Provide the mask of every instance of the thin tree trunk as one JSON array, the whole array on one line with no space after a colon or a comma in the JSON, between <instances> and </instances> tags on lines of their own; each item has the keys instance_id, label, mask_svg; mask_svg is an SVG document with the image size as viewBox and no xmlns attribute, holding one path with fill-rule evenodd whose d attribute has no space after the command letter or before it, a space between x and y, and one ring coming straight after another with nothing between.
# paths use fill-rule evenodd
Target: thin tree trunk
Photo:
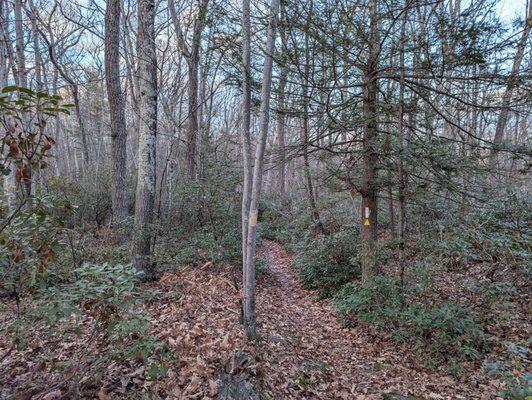
<instances>
[{"instance_id":1,"label":"thin tree trunk","mask_svg":"<svg viewBox=\"0 0 532 400\"><path fill-rule=\"evenodd\" d=\"M107 0L105 23L105 75L110 117L111 151L112 175L112 202L113 224L118 225L124 222L128 214L127 189L126 173L127 159L126 147L127 137L124 102L120 79L120 28L121 8L122 0Z\"/></svg>"},{"instance_id":2,"label":"thin tree trunk","mask_svg":"<svg viewBox=\"0 0 532 400\"><path fill-rule=\"evenodd\" d=\"M22 0L15 0L13 4L14 4L14 11L15 39L16 67L17 75L16 73L17 82L18 86L27 87L27 73L25 63L25 58L24 49L25 51L24 36L22 14Z\"/></svg>"},{"instance_id":3,"label":"thin tree trunk","mask_svg":"<svg viewBox=\"0 0 532 400\"><path fill-rule=\"evenodd\" d=\"M405 189L405 174L403 166L404 150L404 103L405 81L405 51L406 29L408 9L404 9L400 41L400 76L399 99L398 132L398 140L399 152L397 165L398 183L398 225L399 247L399 261L401 285L403 285L404 281L405 260L404 259L405 237L406 212Z\"/></svg>"},{"instance_id":4,"label":"thin tree trunk","mask_svg":"<svg viewBox=\"0 0 532 400\"><path fill-rule=\"evenodd\" d=\"M178 43L183 54L187 60L188 72L188 121L187 144L186 158L189 177L194 180L196 179L196 166L197 138L199 127L198 108L198 76L201 45L201 37L207 16L208 0L202 0L199 6L198 15L194 22L192 42L190 47L187 45L183 31L182 31L173 0L169 0L168 4L173 24L177 34Z\"/></svg>"},{"instance_id":5,"label":"thin tree trunk","mask_svg":"<svg viewBox=\"0 0 532 400\"><path fill-rule=\"evenodd\" d=\"M285 188L286 182L286 159L285 128L286 120L284 112L285 112L285 94L287 77L288 73L288 69L283 66L281 69L279 84L278 105L277 128L279 156L278 165L278 174L279 194L284 198L286 190Z\"/></svg>"},{"instance_id":6,"label":"thin tree trunk","mask_svg":"<svg viewBox=\"0 0 532 400\"><path fill-rule=\"evenodd\" d=\"M526 19L525 26L520 39L518 43L516 52L514 57L512 69L508 81L506 89L502 99L501 110L497 122L493 143L495 147L492 150L490 154L489 165L491 173L493 174L497 163L498 146L502 144L504 137L504 133L508 120L510 108L510 104L514 89L517 85L517 78L521 64L523 59L527 41L531 30L532 30L532 0L528 0L528 7L526 13Z\"/></svg>"},{"instance_id":7,"label":"thin tree trunk","mask_svg":"<svg viewBox=\"0 0 532 400\"><path fill-rule=\"evenodd\" d=\"M308 148L310 139L309 128L309 108L308 79L311 73L310 69L309 34L305 31L305 47L303 93L303 147L303 166L306 183L307 193L309 204L315 224L321 234L326 235L327 232L321 220L316 203L314 190L310 168L310 164L308 154ZM307 25L309 27L312 21L313 3L314 2L310 1L307 8L308 15L307 20Z\"/></svg>"},{"instance_id":8,"label":"thin tree trunk","mask_svg":"<svg viewBox=\"0 0 532 400\"><path fill-rule=\"evenodd\" d=\"M242 253L243 275L243 286L247 281L247 243L248 231L249 213L251 197L252 171L252 160L250 130L251 120L251 80L250 57L250 0L243 0L242 38L243 44L243 52L242 56L243 60L243 108L241 134L242 138L243 171L244 173L243 180L242 203L241 217L242 219ZM244 296L246 295L244 286Z\"/></svg>"},{"instance_id":9,"label":"thin tree trunk","mask_svg":"<svg viewBox=\"0 0 532 400\"><path fill-rule=\"evenodd\" d=\"M156 152L157 130L157 67L155 33L154 25L156 9L154 0L138 0L138 15L139 21L138 26L137 43L139 92L139 137L137 186L135 210L135 225L138 231L135 243L135 266L145 272L145 280L153 279L153 264L151 258L152 251L151 247L152 225L154 212L156 181Z\"/></svg>"},{"instance_id":10,"label":"thin tree trunk","mask_svg":"<svg viewBox=\"0 0 532 400\"><path fill-rule=\"evenodd\" d=\"M272 0L270 7L271 14L268 29L261 95L260 120L259 123L259 136L255 156L255 161L253 173L247 242L246 267L244 287L244 304L243 311L245 332L248 339L256 338L255 286L255 265L254 261L256 249L256 238L258 211L262 182L264 158L269 122L269 111L271 91L273 62L273 57L275 49L275 42L278 8L279 10L279 0Z\"/></svg>"}]
</instances>

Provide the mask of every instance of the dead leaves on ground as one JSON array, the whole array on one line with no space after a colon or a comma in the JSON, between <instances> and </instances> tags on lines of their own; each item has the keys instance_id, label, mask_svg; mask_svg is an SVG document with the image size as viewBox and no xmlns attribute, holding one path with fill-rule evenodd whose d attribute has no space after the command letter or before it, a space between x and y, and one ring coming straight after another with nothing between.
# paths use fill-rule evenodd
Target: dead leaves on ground
<instances>
[{"instance_id":1,"label":"dead leaves on ground","mask_svg":"<svg viewBox=\"0 0 532 400\"><path fill-rule=\"evenodd\" d=\"M329 300L316 300L314 293L301 288L291 267L291 256L275 243L266 242L263 247L269 259L269 267L265 276L258 277L257 310L261 340L254 344L247 342L243 336L239 307L241 296L239 291L240 271L232 266L218 266L208 262L199 268L187 267L174 274L165 274L156 285L160 295L149 304L151 331L165 343L172 355L166 376L160 379L148 379L144 366L133 364L107 366L107 381L94 394L99 400L126 397L132 386L140 396L155 394L167 399L216 399L221 389L220 378L230 376L252 384L256 392L266 399L382 399L384 393L392 392L422 396L427 399L494 399L500 388L498 382L492 382L480 371L471 371L458 381L441 370L434 371L425 367L405 349L400 348L377 331L367 327L343 329ZM62 359L78 350L81 343L65 343L59 350ZM23 362L30 354L19 354L18 364ZM10 361L15 366L11 357L0 368L5 369ZM20 373L24 373L24 367L20 367ZM48 394L53 399L54 391Z\"/></svg>"}]
</instances>

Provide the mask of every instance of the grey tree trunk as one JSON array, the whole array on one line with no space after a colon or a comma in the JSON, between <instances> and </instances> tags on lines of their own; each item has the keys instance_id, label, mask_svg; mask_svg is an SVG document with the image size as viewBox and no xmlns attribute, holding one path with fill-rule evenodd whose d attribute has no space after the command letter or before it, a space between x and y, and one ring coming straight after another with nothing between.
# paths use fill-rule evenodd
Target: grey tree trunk
<instances>
[{"instance_id":1,"label":"grey tree trunk","mask_svg":"<svg viewBox=\"0 0 532 400\"><path fill-rule=\"evenodd\" d=\"M405 262L404 258L405 238L406 214L406 205L405 194L406 184L405 173L403 165L404 149L404 119L405 65L405 50L406 30L408 11L408 2L403 15L400 38L400 50L399 54L400 60L400 76L399 99L398 132L398 141L399 153L397 166L398 182L398 226L399 248L399 260L401 284L403 284L404 280Z\"/></svg>"},{"instance_id":2,"label":"grey tree trunk","mask_svg":"<svg viewBox=\"0 0 532 400\"><path fill-rule=\"evenodd\" d=\"M50 27L48 27L50 38L41 32L41 36L47 45L50 60L61 76L69 84L71 91L80 135L82 142L82 146L83 160L82 169L87 169L90 164L90 157L86 132L85 125L81 110L81 106L79 96L78 84L70 76L60 63L56 56L55 44L53 37L53 33Z\"/></svg>"},{"instance_id":3,"label":"grey tree trunk","mask_svg":"<svg viewBox=\"0 0 532 400\"><path fill-rule=\"evenodd\" d=\"M270 9L270 18L267 35L266 50L261 93L261 99L259 129L259 136L255 156L255 162L253 172L249 217L246 255L244 291L244 300L243 315L245 332L248 339L256 338L255 283L255 261L257 224L259 200L261 191L265 149L268 132L269 122L269 113L272 79L273 57L275 49L275 41L279 0L271 0Z\"/></svg>"},{"instance_id":4,"label":"grey tree trunk","mask_svg":"<svg viewBox=\"0 0 532 400\"><path fill-rule=\"evenodd\" d=\"M303 88L303 166L306 183L307 194L310 207L314 221L318 230L321 234L326 235L327 231L322 223L316 203L315 194L310 167L308 152L308 147L310 142L309 127L309 98L308 89L309 83L308 78L315 72L310 70L310 65L311 61L310 56L310 49L309 36L308 32L305 32L305 39L304 76L302 84ZM312 21L313 3L311 0L307 5L307 9L308 15L307 20L307 24L309 27Z\"/></svg>"},{"instance_id":5,"label":"grey tree trunk","mask_svg":"<svg viewBox=\"0 0 532 400\"><path fill-rule=\"evenodd\" d=\"M279 109L277 119L277 137L279 153L278 168L278 174L279 194L283 197L286 191L285 187L286 183L286 159L285 128L286 121L284 108L286 107L285 101L286 93L285 94L288 71L287 67L282 67L279 80L278 109Z\"/></svg>"},{"instance_id":6,"label":"grey tree trunk","mask_svg":"<svg viewBox=\"0 0 532 400\"><path fill-rule=\"evenodd\" d=\"M498 146L502 144L504 137L504 133L508 120L510 108L510 104L514 90L517 84L517 77L523 59L527 41L532 29L532 0L528 0L528 5L526 13L526 19L525 26L520 39L518 43L516 52L514 58L511 72L508 81L506 89L502 99L501 111L498 117L493 143L496 147L491 151L489 161L490 171L493 173L497 163Z\"/></svg>"},{"instance_id":7,"label":"grey tree trunk","mask_svg":"<svg viewBox=\"0 0 532 400\"><path fill-rule=\"evenodd\" d=\"M182 31L173 0L169 0L168 4L171 16L177 35L180 48L187 61L188 71L188 117L187 148L186 157L188 173L191 179L196 179L196 166L197 138L199 127L198 86L198 77L201 43L201 37L205 24L207 14L208 0L202 0L199 6L198 15L194 22L192 42L190 46L187 45L183 31Z\"/></svg>"},{"instance_id":8,"label":"grey tree trunk","mask_svg":"<svg viewBox=\"0 0 532 400\"><path fill-rule=\"evenodd\" d=\"M112 177L112 215L114 225L120 225L127 217L128 211L126 171L127 159L126 145L127 137L124 102L120 79L120 54L121 0L108 0L106 5L105 26L105 75L109 108L110 122Z\"/></svg>"},{"instance_id":9,"label":"grey tree trunk","mask_svg":"<svg viewBox=\"0 0 532 400\"><path fill-rule=\"evenodd\" d=\"M14 9L15 41L16 65L16 72L17 84L22 87L27 87L27 73L25 63L25 59L24 48L25 50L22 13L22 0L15 0L13 4L14 4Z\"/></svg>"},{"instance_id":10,"label":"grey tree trunk","mask_svg":"<svg viewBox=\"0 0 532 400\"><path fill-rule=\"evenodd\" d=\"M0 89L7 85L8 71L8 55L7 57L8 49L8 44L6 38L4 34L4 28L6 24L4 16L7 6L4 1L0 1ZM9 206L9 197L5 190L5 182L7 177L3 174L0 174L0 191L2 194L1 201ZM5 210L6 212L9 210Z\"/></svg>"},{"instance_id":11,"label":"grey tree trunk","mask_svg":"<svg viewBox=\"0 0 532 400\"><path fill-rule=\"evenodd\" d=\"M34 10L35 8L32 0L28 1L29 9L25 9L28 13L30 18L33 43L34 58L35 68L35 86L38 91L43 91L42 60L41 53L39 43L39 35L37 27L37 19Z\"/></svg>"},{"instance_id":12,"label":"grey tree trunk","mask_svg":"<svg viewBox=\"0 0 532 400\"><path fill-rule=\"evenodd\" d=\"M242 30L243 52L242 56L243 60L243 107L241 132L242 140L243 170L243 180L242 203L241 215L242 221L242 253L244 297L246 296L245 286L247 281L247 245L249 214L251 196L252 174L252 160L250 130L251 122L251 73L250 58L251 54L250 45L250 0L243 0Z\"/></svg>"},{"instance_id":13,"label":"grey tree trunk","mask_svg":"<svg viewBox=\"0 0 532 400\"><path fill-rule=\"evenodd\" d=\"M157 129L157 64L154 22L156 13L155 0L138 0L138 24L137 43L139 92L139 135L137 187L135 209L135 224L137 236L135 242L135 266L144 271L146 280L153 279L153 264L151 259L152 251L151 247L152 227L154 211L156 182L156 151Z\"/></svg>"}]
</instances>

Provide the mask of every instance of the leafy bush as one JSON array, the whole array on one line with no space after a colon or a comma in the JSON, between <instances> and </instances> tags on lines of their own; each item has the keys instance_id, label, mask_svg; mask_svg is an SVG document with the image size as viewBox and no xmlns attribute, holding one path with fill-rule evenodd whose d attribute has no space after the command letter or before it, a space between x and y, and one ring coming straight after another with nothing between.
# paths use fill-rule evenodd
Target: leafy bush
<instances>
[{"instance_id":1,"label":"leafy bush","mask_svg":"<svg viewBox=\"0 0 532 400\"><path fill-rule=\"evenodd\" d=\"M31 207L22 207L0 233L0 276L1 280L0 291L5 295L13 296L18 302L25 291L33 290L41 284L41 279L46 273L48 266L56 260L62 242L60 234L63 224L62 220L54 216L54 209L63 207L54 196L47 195L38 197L31 196Z\"/></svg>"},{"instance_id":2,"label":"leafy bush","mask_svg":"<svg viewBox=\"0 0 532 400\"><path fill-rule=\"evenodd\" d=\"M393 278L382 276L376 276L366 282L353 282L346 285L335 295L334 301L338 311L345 319L347 323L352 323L355 316L365 323L369 323L379 326L387 326L397 340L413 342L418 350L426 356L429 363L434 364L444 361L470 359L476 359L485 346L485 337L482 327L477 323L477 319L465 308L457 303L449 302L444 302L440 304L426 305L404 300L399 281Z\"/></svg>"},{"instance_id":3,"label":"leafy bush","mask_svg":"<svg viewBox=\"0 0 532 400\"><path fill-rule=\"evenodd\" d=\"M530 274L528 261L531 252L530 243L532 239L532 214L528 199L519 199L515 196L511 195L506 198L492 203L488 203L482 208L465 213L461 212L446 213L437 220L421 221L422 228L425 233L433 232L417 244L418 248L416 252L419 256L439 259L439 264L449 270L462 270L473 264L485 263L490 264L501 262L525 273Z\"/></svg>"},{"instance_id":4,"label":"leafy bush","mask_svg":"<svg viewBox=\"0 0 532 400\"><path fill-rule=\"evenodd\" d=\"M160 367L160 363L166 356L165 346L149 331L150 325L148 319L143 310L138 287L142 274L130 265L118 265L85 263L80 267L73 270L70 283L43 289L39 294L37 301L36 315L46 315L52 331L67 331L66 327L74 321L71 317L75 315L88 315L92 317L95 331L102 334L105 339L114 344L113 351L107 354L98 354L92 355L91 365L99 364L103 361L129 359L143 363L152 362L150 374L161 375L164 368Z\"/></svg>"},{"instance_id":5,"label":"leafy bush","mask_svg":"<svg viewBox=\"0 0 532 400\"><path fill-rule=\"evenodd\" d=\"M393 322L398 316L400 305L402 301L399 281L389 277L377 275L373 279L363 282L359 281L347 283L338 291L334 297L334 302L339 314L343 316L348 320L355 315L363 322L379 325L389 322Z\"/></svg>"},{"instance_id":6,"label":"leafy bush","mask_svg":"<svg viewBox=\"0 0 532 400\"><path fill-rule=\"evenodd\" d=\"M468 309L457 303L451 302L445 302L425 307L415 303L406 307L400 315L400 321L401 329L406 333L402 334L406 340L414 339L417 349L427 357L427 361L431 364L436 364L442 361L459 361L465 359L476 359L486 347L486 337L483 329L478 323L477 319Z\"/></svg>"},{"instance_id":7,"label":"leafy bush","mask_svg":"<svg viewBox=\"0 0 532 400\"><path fill-rule=\"evenodd\" d=\"M332 234L328 236L321 236L302 242L298 247L298 252L294 260L294 264L301 280L305 287L319 290L319 296L327 297L330 296L343 285L354 280L360 273L360 267L357 255L358 245L354 232L350 230L346 230Z\"/></svg>"},{"instance_id":8,"label":"leafy bush","mask_svg":"<svg viewBox=\"0 0 532 400\"><path fill-rule=\"evenodd\" d=\"M113 326L121 317L123 311L132 305L138 293L136 285L142 274L130 265L117 265L85 263L80 267L73 270L70 284L64 284L43 289L41 293L42 299L49 305L48 318L52 324L62 318L74 314L87 313L106 326Z\"/></svg>"},{"instance_id":9,"label":"leafy bush","mask_svg":"<svg viewBox=\"0 0 532 400\"><path fill-rule=\"evenodd\" d=\"M72 226L82 226L87 223L94 224L99 228L110 218L112 210L111 189L111 178L109 169L101 168L93 173L83 178L74 181L65 179L60 177L51 179L50 184L50 190L75 205L74 210L68 222Z\"/></svg>"},{"instance_id":10,"label":"leafy bush","mask_svg":"<svg viewBox=\"0 0 532 400\"><path fill-rule=\"evenodd\" d=\"M506 352L502 358L485 362L485 369L491 375L503 380L505 384L505 388L501 391L500 395L506 399L516 400L527 399L532 395L532 373L526 369L530 362L530 350L525 346L521 346L511 342L505 342Z\"/></svg>"}]
</instances>

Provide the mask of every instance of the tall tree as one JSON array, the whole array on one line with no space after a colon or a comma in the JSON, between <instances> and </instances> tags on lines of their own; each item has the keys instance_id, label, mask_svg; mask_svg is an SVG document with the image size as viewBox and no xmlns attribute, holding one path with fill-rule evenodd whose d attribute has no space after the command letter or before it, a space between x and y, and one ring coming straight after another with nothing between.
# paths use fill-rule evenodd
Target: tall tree
<instances>
[{"instance_id":1,"label":"tall tree","mask_svg":"<svg viewBox=\"0 0 532 400\"><path fill-rule=\"evenodd\" d=\"M138 0L138 21L137 44L139 92L139 131L137 187L135 209L135 224L137 236L135 240L135 266L145 272L145 278L148 280L153 278L153 266L151 258L152 227L154 212L156 181L156 152L157 130L157 106L158 100L155 22L156 7L155 0Z\"/></svg>"},{"instance_id":2,"label":"tall tree","mask_svg":"<svg viewBox=\"0 0 532 400\"><path fill-rule=\"evenodd\" d=\"M127 162L127 156L126 149L127 137L124 102L121 86L120 75L120 54L121 0L108 0L106 5L105 24L105 76L109 108L111 141L112 185L112 208L114 224L120 224L127 217L128 211L126 170Z\"/></svg>"},{"instance_id":3,"label":"tall tree","mask_svg":"<svg viewBox=\"0 0 532 400\"><path fill-rule=\"evenodd\" d=\"M508 120L510 109L510 103L515 89L518 83L518 74L524 57L526 45L529 36L532 29L532 0L527 0L528 5L525 16L525 25L518 43L507 85L502 98L501 106L501 110L498 117L493 142L496 147L491 151L490 158L490 168L492 172L496 166L497 154L497 147L502 144L504 137L504 133Z\"/></svg>"},{"instance_id":4,"label":"tall tree","mask_svg":"<svg viewBox=\"0 0 532 400\"><path fill-rule=\"evenodd\" d=\"M262 86L261 91L261 99L258 142L256 148L251 189L251 197L249 211L248 236L247 236L245 273L244 292L244 302L243 313L246 336L251 339L256 337L255 287L256 286L255 273L256 236L257 230L258 209L262 185L262 181L264 162L264 156L269 126L270 99L271 95L273 60L279 4L279 0L271 0L270 9L270 17L267 36Z\"/></svg>"},{"instance_id":5,"label":"tall tree","mask_svg":"<svg viewBox=\"0 0 532 400\"><path fill-rule=\"evenodd\" d=\"M13 4L14 4L14 19L15 31L15 43L16 61L17 59L16 67L17 75L16 73L17 84L22 87L27 87L27 74L25 58L25 47L23 26L22 9L22 0L15 0Z\"/></svg>"},{"instance_id":6,"label":"tall tree","mask_svg":"<svg viewBox=\"0 0 532 400\"><path fill-rule=\"evenodd\" d=\"M243 51L242 55L243 63L243 80L242 89L243 93L241 137L242 142L243 172L242 207L241 209L242 245L243 280L244 290L244 298L246 295L246 290L245 286L248 281L247 274L248 269L247 264L247 241L248 233L249 213L251 197L252 175L252 157L250 132L251 122L251 69L250 18L250 0L243 0L242 25L242 33Z\"/></svg>"},{"instance_id":7,"label":"tall tree","mask_svg":"<svg viewBox=\"0 0 532 400\"><path fill-rule=\"evenodd\" d=\"M200 55L202 33L205 26L209 0L200 0L199 5L198 13L194 21L192 39L190 46L186 41L185 35L182 29L175 7L174 0L169 0L168 4L171 16L177 35L179 47L187 62L188 72L188 113L187 154L186 159L188 172L191 179L196 179L197 147L199 126L198 83L198 78Z\"/></svg>"},{"instance_id":8,"label":"tall tree","mask_svg":"<svg viewBox=\"0 0 532 400\"><path fill-rule=\"evenodd\" d=\"M375 251L377 236L377 189L376 185L378 156L376 148L377 144L378 122L377 113L378 73L379 41L377 0L369 0L369 38L368 42L369 52L364 72L363 113L364 122L363 129L362 170L362 183L360 192L362 196L361 209L361 239L363 252L362 261L362 274L365 279L376 272Z\"/></svg>"}]
</instances>

